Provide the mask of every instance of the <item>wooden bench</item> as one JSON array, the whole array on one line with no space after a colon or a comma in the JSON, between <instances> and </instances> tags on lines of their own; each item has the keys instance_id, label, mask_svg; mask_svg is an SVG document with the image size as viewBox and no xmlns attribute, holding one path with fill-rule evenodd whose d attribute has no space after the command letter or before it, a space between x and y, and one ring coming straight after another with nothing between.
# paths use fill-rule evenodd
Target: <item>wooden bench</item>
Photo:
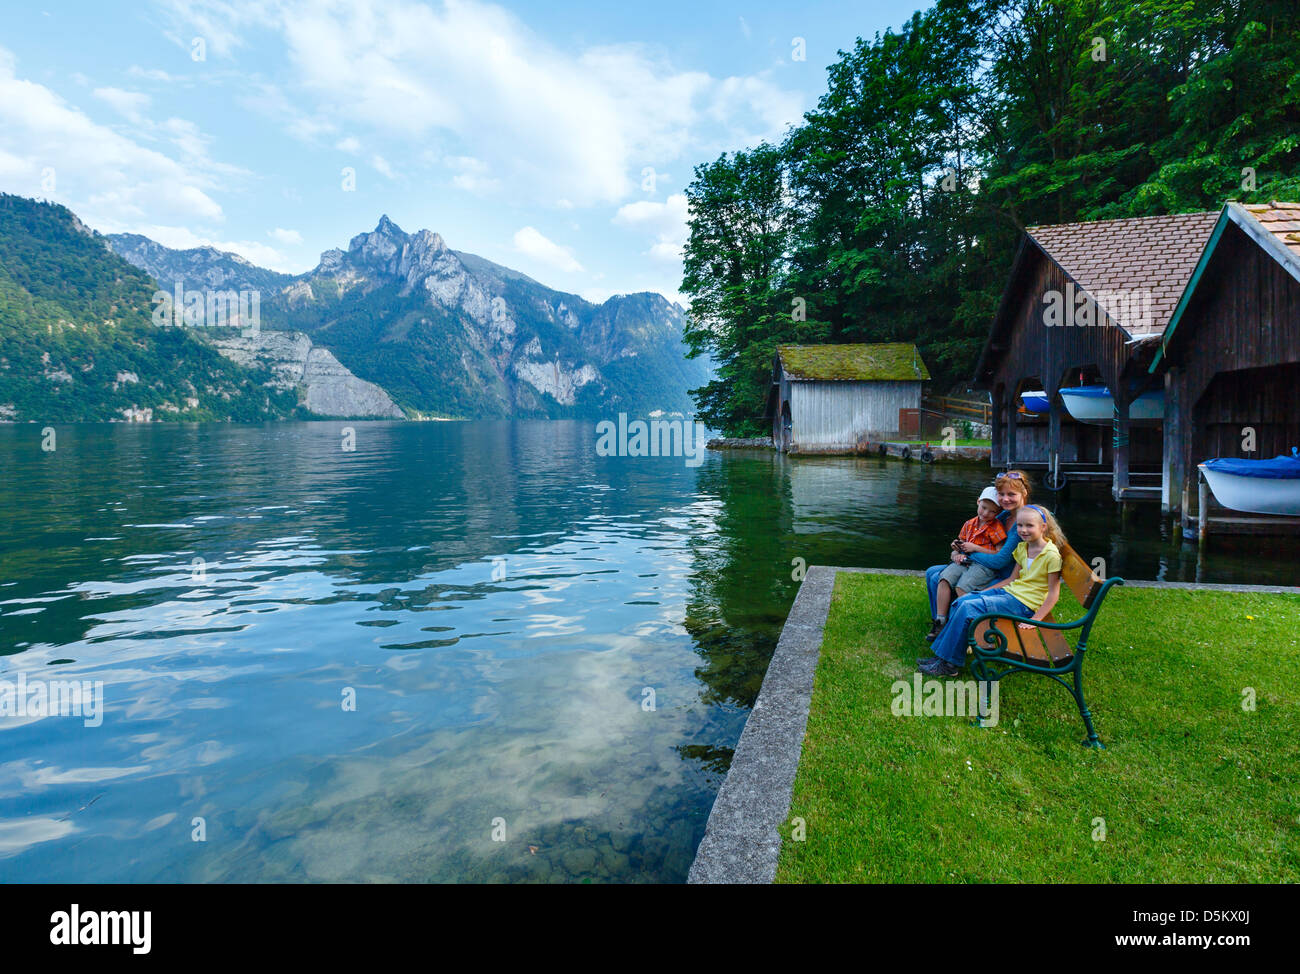
<instances>
[{"instance_id":1,"label":"wooden bench","mask_svg":"<svg viewBox=\"0 0 1300 974\"><path fill-rule=\"evenodd\" d=\"M1085 610L1085 615L1074 622L1058 624L1050 613L1042 622L1032 622L1032 629L1021 629L1018 624L1029 620L1009 615L985 614L975 619L967 642L972 655L971 670L977 680L993 682L1013 672L1041 673L1061 684L1075 699L1087 731L1086 746L1102 748L1083 695L1082 684L1082 666L1089 634L1105 596L1112 586L1124 584L1122 578L1101 579L1068 544L1062 548L1062 579ZM1066 633L1078 629L1074 646L1066 638Z\"/></svg>"}]
</instances>

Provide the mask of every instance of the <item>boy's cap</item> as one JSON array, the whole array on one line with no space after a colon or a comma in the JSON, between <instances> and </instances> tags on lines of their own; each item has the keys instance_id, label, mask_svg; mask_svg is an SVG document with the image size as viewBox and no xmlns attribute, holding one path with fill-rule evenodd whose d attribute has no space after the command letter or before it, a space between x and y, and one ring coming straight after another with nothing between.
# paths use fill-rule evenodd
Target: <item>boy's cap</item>
<instances>
[{"instance_id":1,"label":"boy's cap","mask_svg":"<svg viewBox=\"0 0 1300 974\"><path fill-rule=\"evenodd\" d=\"M983 490L979 497L979 501L990 501L996 506L1000 506L998 499L998 490L994 487L990 486Z\"/></svg>"}]
</instances>

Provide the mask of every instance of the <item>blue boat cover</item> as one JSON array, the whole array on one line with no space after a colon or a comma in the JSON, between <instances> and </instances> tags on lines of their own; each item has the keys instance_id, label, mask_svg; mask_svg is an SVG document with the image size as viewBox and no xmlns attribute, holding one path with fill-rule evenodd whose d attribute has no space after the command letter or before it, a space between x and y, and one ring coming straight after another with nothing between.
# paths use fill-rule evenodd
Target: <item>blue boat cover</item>
<instances>
[{"instance_id":1,"label":"blue boat cover","mask_svg":"<svg viewBox=\"0 0 1300 974\"><path fill-rule=\"evenodd\" d=\"M1267 479L1300 479L1300 456L1294 447L1291 456L1280 455L1272 459L1256 460L1237 458L1218 458L1207 461L1205 467L1218 472L1247 477Z\"/></svg>"}]
</instances>

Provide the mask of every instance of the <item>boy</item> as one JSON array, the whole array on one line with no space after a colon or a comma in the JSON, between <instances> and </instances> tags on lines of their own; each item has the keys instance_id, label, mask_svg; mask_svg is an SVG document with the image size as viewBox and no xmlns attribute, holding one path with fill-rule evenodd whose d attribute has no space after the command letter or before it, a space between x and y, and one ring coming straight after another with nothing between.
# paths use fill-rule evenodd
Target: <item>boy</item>
<instances>
[{"instance_id":1,"label":"boy","mask_svg":"<svg viewBox=\"0 0 1300 974\"><path fill-rule=\"evenodd\" d=\"M963 542L970 542L975 550L988 554L995 554L1007 537L1007 531L998 517L1001 512L996 487L988 487L981 493L977 505L977 515L964 523L952 544L951 563L941 572L936 601L940 609L926 638L932 642L947 622L947 608L955 598L984 589L998 578L998 574L987 567L970 562L962 549Z\"/></svg>"}]
</instances>

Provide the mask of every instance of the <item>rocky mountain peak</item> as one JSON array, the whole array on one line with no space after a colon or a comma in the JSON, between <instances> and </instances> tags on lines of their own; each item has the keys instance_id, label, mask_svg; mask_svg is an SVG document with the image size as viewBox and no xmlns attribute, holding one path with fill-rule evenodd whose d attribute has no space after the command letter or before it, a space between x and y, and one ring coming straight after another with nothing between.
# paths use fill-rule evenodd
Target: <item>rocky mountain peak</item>
<instances>
[{"instance_id":1,"label":"rocky mountain peak","mask_svg":"<svg viewBox=\"0 0 1300 974\"><path fill-rule=\"evenodd\" d=\"M448 249L442 236L427 229L422 229L409 237L412 247L427 251L436 251Z\"/></svg>"},{"instance_id":2,"label":"rocky mountain peak","mask_svg":"<svg viewBox=\"0 0 1300 974\"><path fill-rule=\"evenodd\" d=\"M349 243L349 253L355 257L367 262L385 262L391 259L407 241L407 235L384 214L380 219L374 231L355 235Z\"/></svg>"}]
</instances>

